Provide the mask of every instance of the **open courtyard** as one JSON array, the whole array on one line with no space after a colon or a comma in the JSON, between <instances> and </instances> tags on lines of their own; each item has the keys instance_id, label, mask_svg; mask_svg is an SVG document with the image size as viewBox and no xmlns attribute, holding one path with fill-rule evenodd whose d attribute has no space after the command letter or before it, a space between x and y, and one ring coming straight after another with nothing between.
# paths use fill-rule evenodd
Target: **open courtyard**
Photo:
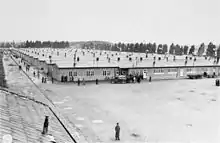
<instances>
[{"instance_id":1,"label":"open courtyard","mask_svg":"<svg viewBox=\"0 0 220 143\"><path fill-rule=\"evenodd\" d=\"M102 142L112 142L114 139L114 128L117 122L119 122L121 129L121 142L172 142L180 142L215 143L219 142L219 105L218 94L220 93L220 89L214 85L214 79L203 79L201 80L176 80L152 82L153 83L143 82L140 84L112 84L104 83L97 85L91 83L84 86L78 86L75 84L45 84L41 85L52 100L62 111L65 116L85 133L90 138L95 139L97 135Z\"/></svg>"}]
</instances>

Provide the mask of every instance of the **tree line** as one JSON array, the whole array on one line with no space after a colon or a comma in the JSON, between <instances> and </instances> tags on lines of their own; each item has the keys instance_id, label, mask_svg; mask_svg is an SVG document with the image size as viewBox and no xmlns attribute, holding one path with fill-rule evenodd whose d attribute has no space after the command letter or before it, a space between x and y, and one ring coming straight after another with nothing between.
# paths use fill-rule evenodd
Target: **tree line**
<instances>
[{"instance_id":1,"label":"tree line","mask_svg":"<svg viewBox=\"0 0 220 143\"><path fill-rule=\"evenodd\" d=\"M69 42L67 41L53 41L55 42L49 41L27 41L26 40L25 45L24 47L27 48L31 47L29 48L43 48L47 47L56 48L65 48L69 47Z\"/></svg>"},{"instance_id":2,"label":"tree line","mask_svg":"<svg viewBox=\"0 0 220 143\"><path fill-rule=\"evenodd\" d=\"M81 42L81 48L86 49L108 50L112 51L129 52L150 53L162 54L183 55L191 55L202 56L204 55L208 57L217 57L217 61L219 59L220 55L220 46L216 46L211 41L206 47L204 43L200 44L198 49L196 51L195 46L196 45L187 46L189 45L181 45L172 43L169 47L167 44L163 44L149 43L123 43L121 42L112 44L112 43L101 41L91 41L89 42ZM28 41L27 39L27 41L19 43L19 44L12 42L4 42L0 43L0 47L3 47L8 48L14 46L14 47L23 48L30 48L28 47L35 48L43 48L47 47L56 48L65 48L70 47L70 43L67 41L53 41L55 42L49 41ZM206 53L205 51L206 48Z\"/></svg>"},{"instance_id":3,"label":"tree line","mask_svg":"<svg viewBox=\"0 0 220 143\"><path fill-rule=\"evenodd\" d=\"M2 42L0 43L0 47L7 48L13 47L20 48L48 48L46 47L55 48L66 48L70 46L69 42L67 41L53 41L55 42L49 41L28 41L28 40L24 42L16 42L18 43L12 42Z\"/></svg>"},{"instance_id":4,"label":"tree line","mask_svg":"<svg viewBox=\"0 0 220 143\"><path fill-rule=\"evenodd\" d=\"M209 57L219 57L220 55L220 46L218 46L218 47L211 42L207 45L207 49L205 54L205 45L204 43L200 44L199 48L197 49L196 50L195 45L187 46L189 45L180 45L172 43L169 47L167 44L161 44L157 45L156 43L125 43L121 43L121 42L113 44L105 43L101 43L101 44L93 42L87 42L83 44L82 48L85 49L89 49L106 50L115 51L126 52L130 52L149 53L163 54L182 55L190 55L201 56L205 55Z\"/></svg>"},{"instance_id":5,"label":"tree line","mask_svg":"<svg viewBox=\"0 0 220 143\"><path fill-rule=\"evenodd\" d=\"M10 48L12 46L10 42L1 42L0 45L0 47L5 48Z\"/></svg>"}]
</instances>

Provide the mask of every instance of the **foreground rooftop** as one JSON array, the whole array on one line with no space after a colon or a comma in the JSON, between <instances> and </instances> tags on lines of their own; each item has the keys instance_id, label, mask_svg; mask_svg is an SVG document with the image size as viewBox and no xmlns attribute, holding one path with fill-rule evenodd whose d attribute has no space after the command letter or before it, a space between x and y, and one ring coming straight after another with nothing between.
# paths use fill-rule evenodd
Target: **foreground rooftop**
<instances>
[{"instance_id":1,"label":"foreground rooftop","mask_svg":"<svg viewBox=\"0 0 220 143\"><path fill-rule=\"evenodd\" d=\"M48 107L48 106L42 103L33 100L24 96L13 93L6 90L4 90L0 89L0 128L0 142L3 142L3 136L8 135L8 134L12 136L13 140L13 142L20 143L49 143L49 137L41 134L45 117L45 115L49 115L49 125L48 134L53 136L56 142L63 143L67 143L73 142L70 137L66 132L63 127L55 117L51 110Z\"/></svg>"}]
</instances>

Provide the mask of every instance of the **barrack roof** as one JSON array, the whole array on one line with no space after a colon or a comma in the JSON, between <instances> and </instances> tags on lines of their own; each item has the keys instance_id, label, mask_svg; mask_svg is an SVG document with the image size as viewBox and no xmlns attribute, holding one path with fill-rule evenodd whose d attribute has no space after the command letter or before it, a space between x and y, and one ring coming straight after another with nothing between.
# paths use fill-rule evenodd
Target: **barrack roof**
<instances>
[{"instance_id":1,"label":"barrack roof","mask_svg":"<svg viewBox=\"0 0 220 143\"><path fill-rule=\"evenodd\" d=\"M45 117L45 115L49 115L49 134L50 134L54 137L57 142L73 142L70 137L58 121L53 114L45 104L38 102L35 101L28 98L22 97L18 95L12 93L5 90L0 89L0 114L1 112L0 121L0 126L1 124L0 133L0 142L2 142L2 138L3 136L8 134L12 136L13 140L13 142L23 142L21 143L30 142L36 143L39 142L45 143L47 142L47 138L43 135L41 134Z\"/></svg>"}]
</instances>

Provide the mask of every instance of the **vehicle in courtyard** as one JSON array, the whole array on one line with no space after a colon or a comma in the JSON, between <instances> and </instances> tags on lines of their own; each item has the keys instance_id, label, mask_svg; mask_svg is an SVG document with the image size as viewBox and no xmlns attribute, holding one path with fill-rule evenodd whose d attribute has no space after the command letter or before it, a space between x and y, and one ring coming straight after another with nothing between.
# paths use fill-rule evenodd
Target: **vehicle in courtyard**
<instances>
[{"instance_id":1,"label":"vehicle in courtyard","mask_svg":"<svg viewBox=\"0 0 220 143\"><path fill-rule=\"evenodd\" d=\"M190 79L201 79L203 76L203 74L187 74L187 77Z\"/></svg>"},{"instance_id":2,"label":"vehicle in courtyard","mask_svg":"<svg viewBox=\"0 0 220 143\"><path fill-rule=\"evenodd\" d=\"M126 77L125 75L118 75L120 76L116 76L111 79L111 83L124 83L122 84L126 83L127 78Z\"/></svg>"}]
</instances>

